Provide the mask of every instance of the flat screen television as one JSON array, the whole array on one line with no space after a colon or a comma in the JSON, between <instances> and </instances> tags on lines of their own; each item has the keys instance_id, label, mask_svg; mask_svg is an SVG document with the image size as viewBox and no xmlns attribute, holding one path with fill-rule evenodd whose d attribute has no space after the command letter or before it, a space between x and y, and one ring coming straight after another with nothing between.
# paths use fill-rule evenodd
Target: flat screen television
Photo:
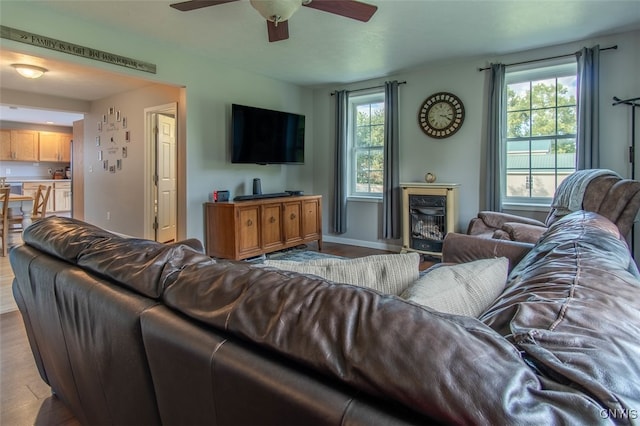
<instances>
[{"instance_id":1,"label":"flat screen television","mask_svg":"<svg viewBox=\"0 0 640 426\"><path fill-rule=\"evenodd\" d=\"M277 164L304 164L305 123L305 116L303 115L234 104L232 104L232 163Z\"/></svg>"}]
</instances>

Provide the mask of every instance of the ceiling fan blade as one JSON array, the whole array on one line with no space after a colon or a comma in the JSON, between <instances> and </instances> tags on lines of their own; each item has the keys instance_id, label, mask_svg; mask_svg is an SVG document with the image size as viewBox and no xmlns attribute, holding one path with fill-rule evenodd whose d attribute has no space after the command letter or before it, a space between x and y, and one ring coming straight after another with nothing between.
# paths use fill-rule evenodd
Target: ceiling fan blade
<instances>
[{"instance_id":1,"label":"ceiling fan blade","mask_svg":"<svg viewBox=\"0 0 640 426\"><path fill-rule=\"evenodd\" d=\"M232 2L239 1L237 0L189 0L191 1L186 1L178 3L170 4L170 7L182 11L189 11L201 8Z\"/></svg>"},{"instance_id":2,"label":"ceiling fan blade","mask_svg":"<svg viewBox=\"0 0 640 426\"><path fill-rule=\"evenodd\" d=\"M267 20L267 25L269 42L274 42L288 39L289 37L288 25L288 21L284 21L276 23L271 21Z\"/></svg>"},{"instance_id":3,"label":"ceiling fan blade","mask_svg":"<svg viewBox=\"0 0 640 426\"><path fill-rule=\"evenodd\" d=\"M353 0L313 0L308 3L303 3L304 6L331 13L357 20L364 22L370 21L370 19L377 10L377 6Z\"/></svg>"}]
</instances>

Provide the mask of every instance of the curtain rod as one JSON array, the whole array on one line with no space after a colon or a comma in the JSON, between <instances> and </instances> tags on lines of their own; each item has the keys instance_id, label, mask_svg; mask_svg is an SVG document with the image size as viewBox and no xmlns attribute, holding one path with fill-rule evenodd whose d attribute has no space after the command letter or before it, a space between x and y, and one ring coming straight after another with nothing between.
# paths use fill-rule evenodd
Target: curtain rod
<instances>
[{"instance_id":1,"label":"curtain rod","mask_svg":"<svg viewBox=\"0 0 640 426\"><path fill-rule=\"evenodd\" d=\"M577 52L575 53L567 54L550 57L518 62L504 65L506 66L511 66L532 63L549 60L575 56ZM612 46L600 49L600 51L613 50L617 50L618 46ZM478 68L479 72L491 69L491 67L486 67L482 68Z\"/></svg>"},{"instance_id":2,"label":"curtain rod","mask_svg":"<svg viewBox=\"0 0 640 426\"><path fill-rule=\"evenodd\" d=\"M380 86L376 86L358 89L347 91L347 93L369 90L373 89L382 88L385 86L383 85L378 85ZM401 82L398 82L398 85L407 84L406 80ZM335 92L335 91L330 93L330 96L334 96Z\"/></svg>"}]
</instances>

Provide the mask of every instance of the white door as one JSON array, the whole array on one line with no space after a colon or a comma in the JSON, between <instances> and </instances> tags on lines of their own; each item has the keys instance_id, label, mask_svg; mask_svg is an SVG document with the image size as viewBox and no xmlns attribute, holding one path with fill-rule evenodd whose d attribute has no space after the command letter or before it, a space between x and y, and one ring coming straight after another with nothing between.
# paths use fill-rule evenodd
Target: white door
<instances>
[{"instance_id":1,"label":"white door","mask_svg":"<svg viewBox=\"0 0 640 426\"><path fill-rule=\"evenodd\" d=\"M176 157L176 121L174 117L161 114L155 114L156 118L157 137L156 144L156 164L157 186L155 205L156 209L156 241L164 243L175 241L177 233L176 229L177 215L177 193L176 170L177 166Z\"/></svg>"}]
</instances>

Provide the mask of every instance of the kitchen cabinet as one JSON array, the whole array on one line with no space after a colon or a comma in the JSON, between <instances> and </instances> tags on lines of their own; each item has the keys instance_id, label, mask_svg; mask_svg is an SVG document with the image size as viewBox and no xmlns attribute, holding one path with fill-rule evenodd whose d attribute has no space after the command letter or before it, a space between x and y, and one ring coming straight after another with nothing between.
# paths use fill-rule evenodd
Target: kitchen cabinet
<instances>
[{"instance_id":1,"label":"kitchen cabinet","mask_svg":"<svg viewBox=\"0 0 640 426\"><path fill-rule=\"evenodd\" d=\"M66 181L62 182L54 182L54 212L66 212L71 211L72 198L71 181Z\"/></svg>"},{"instance_id":2,"label":"kitchen cabinet","mask_svg":"<svg viewBox=\"0 0 640 426\"><path fill-rule=\"evenodd\" d=\"M28 130L16 130L2 129L0 132L0 160L29 161L39 161L39 132Z\"/></svg>"},{"instance_id":3,"label":"kitchen cabinet","mask_svg":"<svg viewBox=\"0 0 640 426\"><path fill-rule=\"evenodd\" d=\"M0 129L0 160L12 160L12 154L10 134L10 130Z\"/></svg>"},{"instance_id":4,"label":"kitchen cabinet","mask_svg":"<svg viewBox=\"0 0 640 426\"><path fill-rule=\"evenodd\" d=\"M39 132L39 161L66 162L70 162L71 156L71 143L72 135L63 133L51 132Z\"/></svg>"},{"instance_id":5,"label":"kitchen cabinet","mask_svg":"<svg viewBox=\"0 0 640 426\"><path fill-rule=\"evenodd\" d=\"M210 256L238 260L256 256L310 242L317 241L319 250L322 248L321 196L310 195L249 200L234 202L205 203L205 239L206 253Z\"/></svg>"}]
</instances>

